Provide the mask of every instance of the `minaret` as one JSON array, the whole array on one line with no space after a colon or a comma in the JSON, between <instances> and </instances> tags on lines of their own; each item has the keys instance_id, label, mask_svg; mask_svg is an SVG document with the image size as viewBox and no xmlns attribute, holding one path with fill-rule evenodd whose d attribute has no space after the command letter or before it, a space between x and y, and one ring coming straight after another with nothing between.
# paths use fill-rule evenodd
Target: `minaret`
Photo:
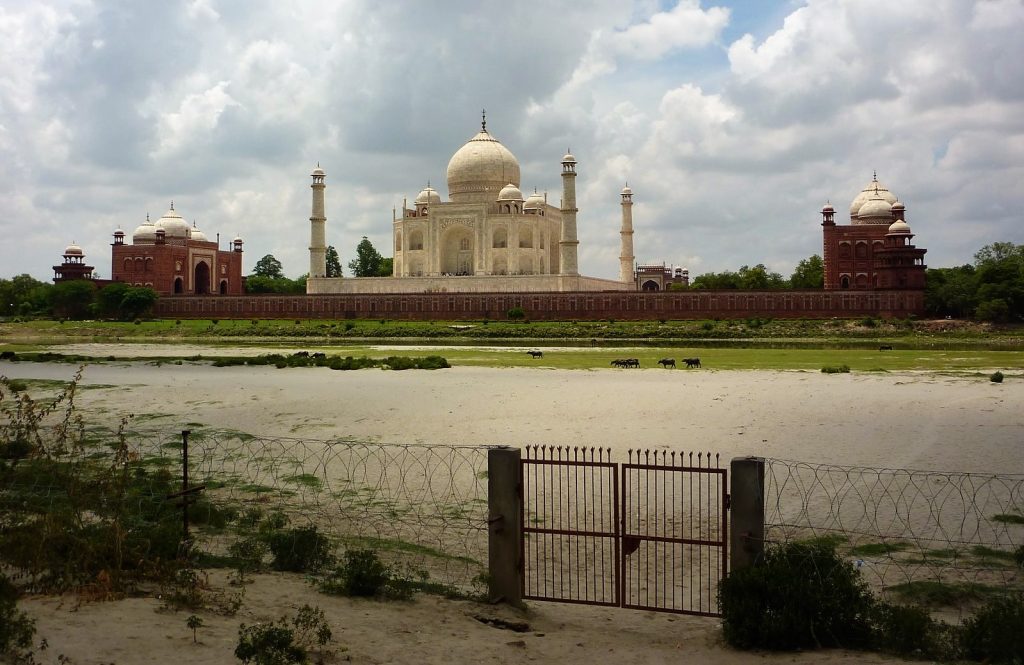
<instances>
[{"instance_id":1,"label":"minaret","mask_svg":"<svg viewBox=\"0 0 1024 665\"><path fill-rule=\"evenodd\" d=\"M310 256L309 278L321 278L326 277L326 272L325 209L324 201L325 179L325 173L320 167L318 162L317 168L310 174L313 180L311 185L312 193L312 210L310 220L311 225Z\"/></svg>"},{"instance_id":2,"label":"minaret","mask_svg":"<svg viewBox=\"0 0 1024 665\"><path fill-rule=\"evenodd\" d=\"M560 275L578 275L578 257L577 252L578 246L576 216L578 210L576 206L575 181L576 175L576 161L572 153L567 153L562 160L562 170L563 190L561 214L560 261Z\"/></svg>"},{"instance_id":3,"label":"minaret","mask_svg":"<svg viewBox=\"0 0 1024 665\"><path fill-rule=\"evenodd\" d=\"M621 192L622 224L620 232L621 241L620 264L620 283L633 284L635 279L634 272L633 230L632 221L632 191L627 184Z\"/></svg>"}]
</instances>

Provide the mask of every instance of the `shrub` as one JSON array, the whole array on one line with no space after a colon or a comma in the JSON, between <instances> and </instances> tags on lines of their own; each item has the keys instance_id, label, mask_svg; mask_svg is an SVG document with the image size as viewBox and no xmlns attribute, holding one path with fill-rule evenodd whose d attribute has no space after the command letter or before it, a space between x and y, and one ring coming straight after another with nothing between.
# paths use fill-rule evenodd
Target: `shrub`
<instances>
[{"instance_id":1,"label":"shrub","mask_svg":"<svg viewBox=\"0 0 1024 665\"><path fill-rule=\"evenodd\" d=\"M0 574L0 660L10 656L11 662L35 662L32 658L32 639L36 631L35 626L35 621L26 614L16 608L18 592L6 577Z\"/></svg>"},{"instance_id":2,"label":"shrub","mask_svg":"<svg viewBox=\"0 0 1024 665\"><path fill-rule=\"evenodd\" d=\"M995 663L1020 663L1024 657L1024 593L1018 592L1009 596L994 598L984 605L975 615L964 622L962 639L965 655L969 658Z\"/></svg>"},{"instance_id":3,"label":"shrub","mask_svg":"<svg viewBox=\"0 0 1024 665\"><path fill-rule=\"evenodd\" d=\"M314 572L332 564L334 559L328 539L318 531L317 526L308 526L270 533L268 540L269 547L273 557L272 566L275 570L297 572Z\"/></svg>"},{"instance_id":4,"label":"shrub","mask_svg":"<svg viewBox=\"0 0 1024 665\"><path fill-rule=\"evenodd\" d=\"M315 645L325 646L332 636L332 632L321 609L304 604L292 620L283 617L274 623L247 626L243 623L239 629L239 641L233 654L244 663L253 663L257 665L286 665L290 663L308 663L308 651Z\"/></svg>"},{"instance_id":5,"label":"shrub","mask_svg":"<svg viewBox=\"0 0 1024 665\"><path fill-rule=\"evenodd\" d=\"M526 315L525 310L521 307L517 306L512 308L508 310L507 315L508 319L515 321L520 321L525 319Z\"/></svg>"},{"instance_id":6,"label":"shrub","mask_svg":"<svg viewBox=\"0 0 1024 665\"><path fill-rule=\"evenodd\" d=\"M840 366L826 366L821 369L822 373L830 374L837 373L850 373L850 368L846 365L842 365Z\"/></svg>"},{"instance_id":7,"label":"shrub","mask_svg":"<svg viewBox=\"0 0 1024 665\"><path fill-rule=\"evenodd\" d=\"M879 602L874 609L872 616L875 637L874 646L880 650L905 656L913 656L941 660L947 660L956 657L958 650L956 630L947 624L935 621L927 610L920 607L897 605Z\"/></svg>"},{"instance_id":8,"label":"shrub","mask_svg":"<svg viewBox=\"0 0 1024 665\"><path fill-rule=\"evenodd\" d=\"M344 562L334 570L332 574L321 583L321 590L326 593L360 597L384 597L396 599L406 599L411 598L415 585L412 580L397 575L379 559L374 550L350 550L345 553Z\"/></svg>"},{"instance_id":9,"label":"shrub","mask_svg":"<svg viewBox=\"0 0 1024 665\"><path fill-rule=\"evenodd\" d=\"M874 318L870 317L866 317L859 321L860 325L865 326L863 327L873 328L877 326L877 322Z\"/></svg>"},{"instance_id":10,"label":"shrub","mask_svg":"<svg viewBox=\"0 0 1024 665\"><path fill-rule=\"evenodd\" d=\"M997 371L990 376L990 381L994 383L1003 383L1004 376L1001 371Z\"/></svg>"},{"instance_id":11,"label":"shrub","mask_svg":"<svg viewBox=\"0 0 1024 665\"><path fill-rule=\"evenodd\" d=\"M1014 552L1014 559L1018 567L1024 568L1024 545L1020 545Z\"/></svg>"},{"instance_id":12,"label":"shrub","mask_svg":"<svg viewBox=\"0 0 1024 665\"><path fill-rule=\"evenodd\" d=\"M237 541L228 547L228 554L235 559L235 565L238 575L238 582L244 583L246 573L255 572L262 568L263 560L269 549L267 543L255 536Z\"/></svg>"},{"instance_id":13,"label":"shrub","mask_svg":"<svg viewBox=\"0 0 1024 665\"><path fill-rule=\"evenodd\" d=\"M863 647L871 642L871 627L869 618L874 602L866 584L852 565L837 555L833 547L825 544L790 543L768 548L755 566L732 572L720 585L719 595L723 616L723 631L726 641L734 647L786 650L814 647Z\"/></svg>"},{"instance_id":14,"label":"shrub","mask_svg":"<svg viewBox=\"0 0 1024 665\"><path fill-rule=\"evenodd\" d=\"M344 327L345 331L350 331L354 329L355 328L355 324L351 322L345 322Z\"/></svg>"}]
</instances>

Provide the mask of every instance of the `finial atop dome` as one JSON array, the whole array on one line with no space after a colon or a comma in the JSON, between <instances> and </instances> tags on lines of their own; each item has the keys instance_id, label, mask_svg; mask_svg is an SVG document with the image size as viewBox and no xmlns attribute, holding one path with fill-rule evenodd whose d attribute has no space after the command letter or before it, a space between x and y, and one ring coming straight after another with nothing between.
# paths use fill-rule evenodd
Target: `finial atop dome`
<instances>
[{"instance_id":1,"label":"finial atop dome","mask_svg":"<svg viewBox=\"0 0 1024 665\"><path fill-rule=\"evenodd\" d=\"M170 205L170 210L174 210L174 204L173 200L171 200Z\"/></svg>"},{"instance_id":2,"label":"finial atop dome","mask_svg":"<svg viewBox=\"0 0 1024 665\"><path fill-rule=\"evenodd\" d=\"M486 132L486 109L482 109L482 116L481 131Z\"/></svg>"}]
</instances>

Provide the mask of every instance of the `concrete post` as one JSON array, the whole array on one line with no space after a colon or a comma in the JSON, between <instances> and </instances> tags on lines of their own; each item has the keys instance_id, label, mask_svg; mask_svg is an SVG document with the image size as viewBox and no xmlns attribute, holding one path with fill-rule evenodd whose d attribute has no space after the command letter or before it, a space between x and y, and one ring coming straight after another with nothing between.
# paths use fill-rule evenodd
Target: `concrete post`
<instances>
[{"instance_id":1,"label":"concrete post","mask_svg":"<svg viewBox=\"0 0 1024 665\"><path fill-rule=\"evenodd\" d=\"M489 597L492 602L503 602L519 607L522 603L521 527L520 502L521 481L520 450L516 448L504 447L488 450L488 494L489 516L488 523L489 545Z\"/></svg>"},{"instance_id":2,"label":"concrete post","mask_svg":"<svg viewBox=\"0 0 1024 665\"><path fill-rule=\"evenodd\" d=\"M731 479L730 570L734 571L751 566L763 552L765 532L764 523L764 459L758 457L732 458L730 466Z\"/></svg>"}]
</instances>

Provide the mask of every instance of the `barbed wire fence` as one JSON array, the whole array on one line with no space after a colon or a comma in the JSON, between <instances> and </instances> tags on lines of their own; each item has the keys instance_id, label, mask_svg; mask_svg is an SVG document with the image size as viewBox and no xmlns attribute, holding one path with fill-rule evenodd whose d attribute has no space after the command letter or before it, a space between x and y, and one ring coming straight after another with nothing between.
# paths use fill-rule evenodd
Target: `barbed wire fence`
<instances>
[{"instance_id":1,"label":"barbed wire fence","mask_svg":"<svg viewBox=\"0 0 1024 665\"><path fill-rule=\"evenodd\" d=\"M991 594L1024 589L1024 573L1020 559L1024 550L1024 475L1001 475L824 465L777 459L765 459L765 538L766 542L823 541L835 545L838 551L847 554L873 587L892 599L967 612Z\"/></svg>"},{"instance_id":2,"label":"barbed wire fence","mask_svg":"<svg viewBox=\"0 0 1024 665\"><path fill-rule=\"evenodd\" d=\"M430 581L465 591L479 591L487 570L487 447L395 444L340 439L268 438L233 432L198 430L189 433L189 484L204 485L204 498L218 507L241 515L255 513L284 515L290 526L314 526L340 549L371 549L396 570L428 577ZM181 468L181 436L150 438L144 454L171 468ZM224 555L237 535L200 529L193 534L198 547L211 554Z\"/></svg>"}]
</instances>

